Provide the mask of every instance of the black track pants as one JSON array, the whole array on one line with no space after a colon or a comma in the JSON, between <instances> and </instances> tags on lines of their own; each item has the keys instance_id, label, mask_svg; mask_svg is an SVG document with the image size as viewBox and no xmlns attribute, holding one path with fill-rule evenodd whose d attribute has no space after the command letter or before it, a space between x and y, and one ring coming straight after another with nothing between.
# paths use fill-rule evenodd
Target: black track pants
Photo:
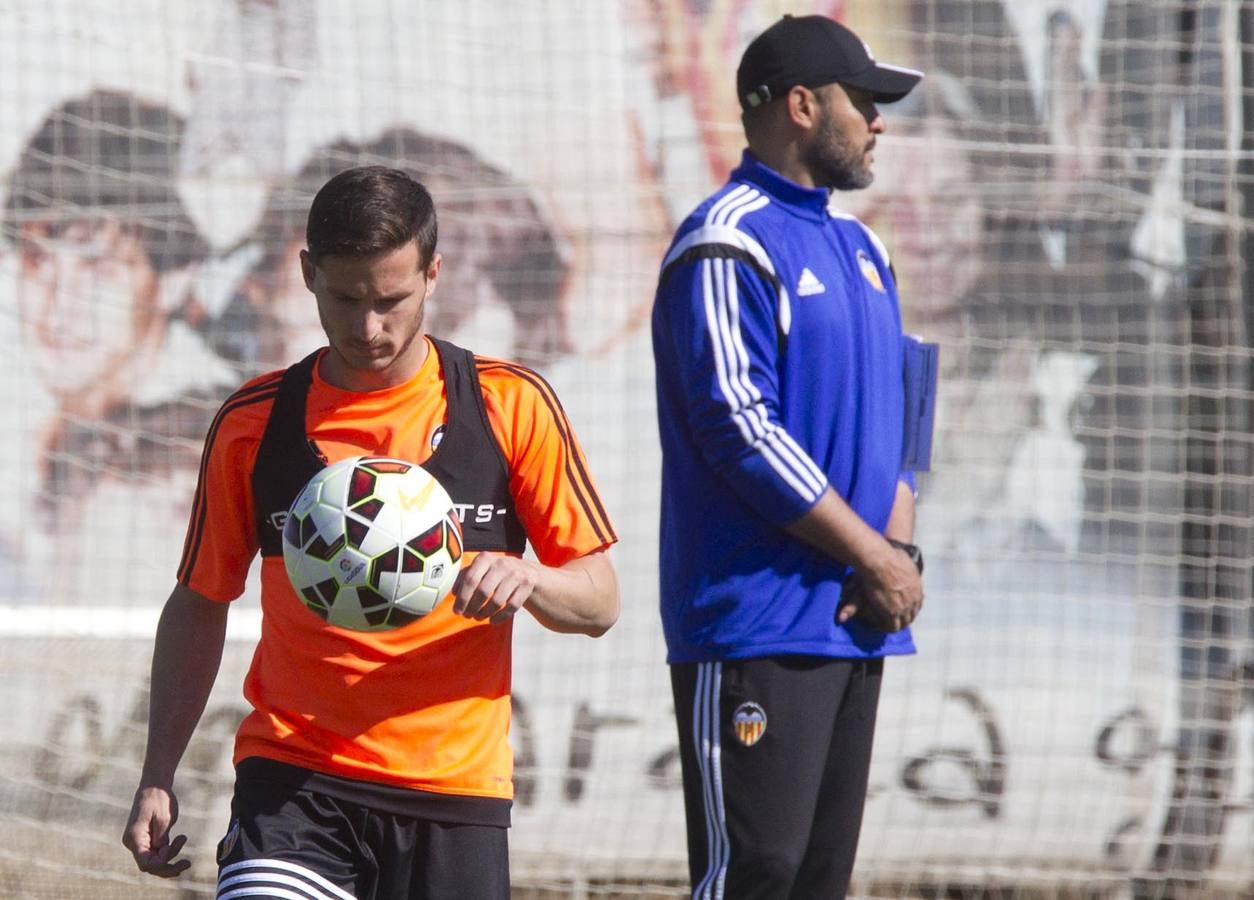
<instances>
[{"instance_id":1,"label":"black track pants","mask_svg":"<svg viewBox=\"0 0 1254 900\"><path fill-rule=\"evenodd\" d=\"M865 798L883 661L786 656L671 666L683 775L690 872L694 898L826 900L845 897L855 856Z\"/></svg>"}]
</instances>

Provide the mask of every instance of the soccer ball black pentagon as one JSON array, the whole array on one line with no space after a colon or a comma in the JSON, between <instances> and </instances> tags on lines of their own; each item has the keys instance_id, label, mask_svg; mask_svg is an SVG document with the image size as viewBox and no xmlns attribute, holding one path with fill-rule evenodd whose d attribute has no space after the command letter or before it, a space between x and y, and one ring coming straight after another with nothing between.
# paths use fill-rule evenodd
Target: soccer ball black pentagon
<instances>
[{"instance_id":1,"label":"soccer ball black pentagon","mask_svg":"<svg viewBox=\"0 0 1254 900\"><path fill-rule=\"evenodd\" d=\"M316 473L292 504L283 529L283 562L296 594L310 610L337 627L366 631L392 630L425 615L450 592L462 559L462 532L451 498L435 478L418 465L392 458L357 456L333 464Z\"/></svg>"}]
</instances>

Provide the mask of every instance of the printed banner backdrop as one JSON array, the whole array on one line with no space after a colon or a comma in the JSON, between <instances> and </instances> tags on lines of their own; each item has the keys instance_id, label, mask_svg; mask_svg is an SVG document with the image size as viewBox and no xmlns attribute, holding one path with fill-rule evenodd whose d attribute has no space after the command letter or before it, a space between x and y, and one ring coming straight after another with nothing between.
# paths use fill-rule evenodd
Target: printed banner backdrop
<instances>
[{"instance_id":1,"label":"printed banner backdrop","mask_svg":"<svg viewBox=\"0 0 1254 900\"><path fill-rule=\"evenodd\" d=\"M856 882L865 895L994 886L1217 895L1254 886L1254 719L1251 715L1249 309L1242 210L1252 186L1242 95L1254 34L1249 4L1216 0L592 0L580 2L220 0L0 3L0 383L7 391L0 529L0 804L9 826L0 854L0 894L26 897L212 895L214 846L226 828L231 742L259 615L254 585L234 607L223 673L179 776L180 801L194 866L177 886L139 878L118 841L142 758L152 633L179 559L204 433L221 400L245 378L294 362L322 341L315 308L296 267L309 198L331 173L363 161L411 169L436 196L445 266L427 317L432 333L536 367L561 395L623 541L614 551L625 603L620 623L598 642L549 634L522 615L516 627L514 873L519 885L679 885L686 867L675 731L656 604L658 462L648 318L657 266L677 220L726 177L743 147L732 76L745 43L783 12L827 12L857 28L882 59L927 70L922 88L886 113L872 188L833 199L875 228L893 256L909 329L942 344L942 383L933 469L920 477L918 539L927 557L927 604L916 629L920 654L888 665Z\"/></svg>"}]
</instances>

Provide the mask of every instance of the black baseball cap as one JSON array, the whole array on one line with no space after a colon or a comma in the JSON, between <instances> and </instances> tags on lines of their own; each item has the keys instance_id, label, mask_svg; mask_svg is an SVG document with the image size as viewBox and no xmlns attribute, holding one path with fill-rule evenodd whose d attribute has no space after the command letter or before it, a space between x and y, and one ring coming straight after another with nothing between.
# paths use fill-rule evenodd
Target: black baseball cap
<instances>
[{"instance_id":1,"label":"black baseball cap","mask_svg":"<svg viewBox=\"0 0 1254 900\"><path fill-rule=\"evenodd\" d=\"M785 15L753 40L745 50L737 71L737 92L741 107L747 110L785 95L796 84L814 89L834 82L869 91L876 102L889 103L902 99L923 78L923 73L912 69L877 63L868 46L851 30L831 19L820 15L793 16Z\"/></svg>"}]
</instances>

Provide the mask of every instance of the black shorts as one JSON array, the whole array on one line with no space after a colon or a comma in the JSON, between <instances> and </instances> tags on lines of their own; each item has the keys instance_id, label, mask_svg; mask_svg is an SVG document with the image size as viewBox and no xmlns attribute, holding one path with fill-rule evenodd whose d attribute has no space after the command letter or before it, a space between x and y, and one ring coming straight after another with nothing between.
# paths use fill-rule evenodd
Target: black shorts
<instances>
[{"instance_id":1,"label":"black shorts","mask_svg":"<svg viewBox=\"0 0 1254 900\"><path fill-rule=\"evenodd\" d=\"M773 900L845 897L851 873L862 819L883 661L780 656L757 659L672 665L671 670L682 766L692 898L767 898Z\"/></svg>"},{"instance_id":2,"label":"black shorts","mask_svg":"<svg viewBox=\"0 0 1254 900\"><path fill-rule=\"evenodd\" d=\"M438 821L380 809L280 780L237 774L230 825L218 848L219 879L216 897L223 900L267 898L313 900L439 900L468 897L509 900L508 828L492 825Z\"/></svg>"}]
</instances>

